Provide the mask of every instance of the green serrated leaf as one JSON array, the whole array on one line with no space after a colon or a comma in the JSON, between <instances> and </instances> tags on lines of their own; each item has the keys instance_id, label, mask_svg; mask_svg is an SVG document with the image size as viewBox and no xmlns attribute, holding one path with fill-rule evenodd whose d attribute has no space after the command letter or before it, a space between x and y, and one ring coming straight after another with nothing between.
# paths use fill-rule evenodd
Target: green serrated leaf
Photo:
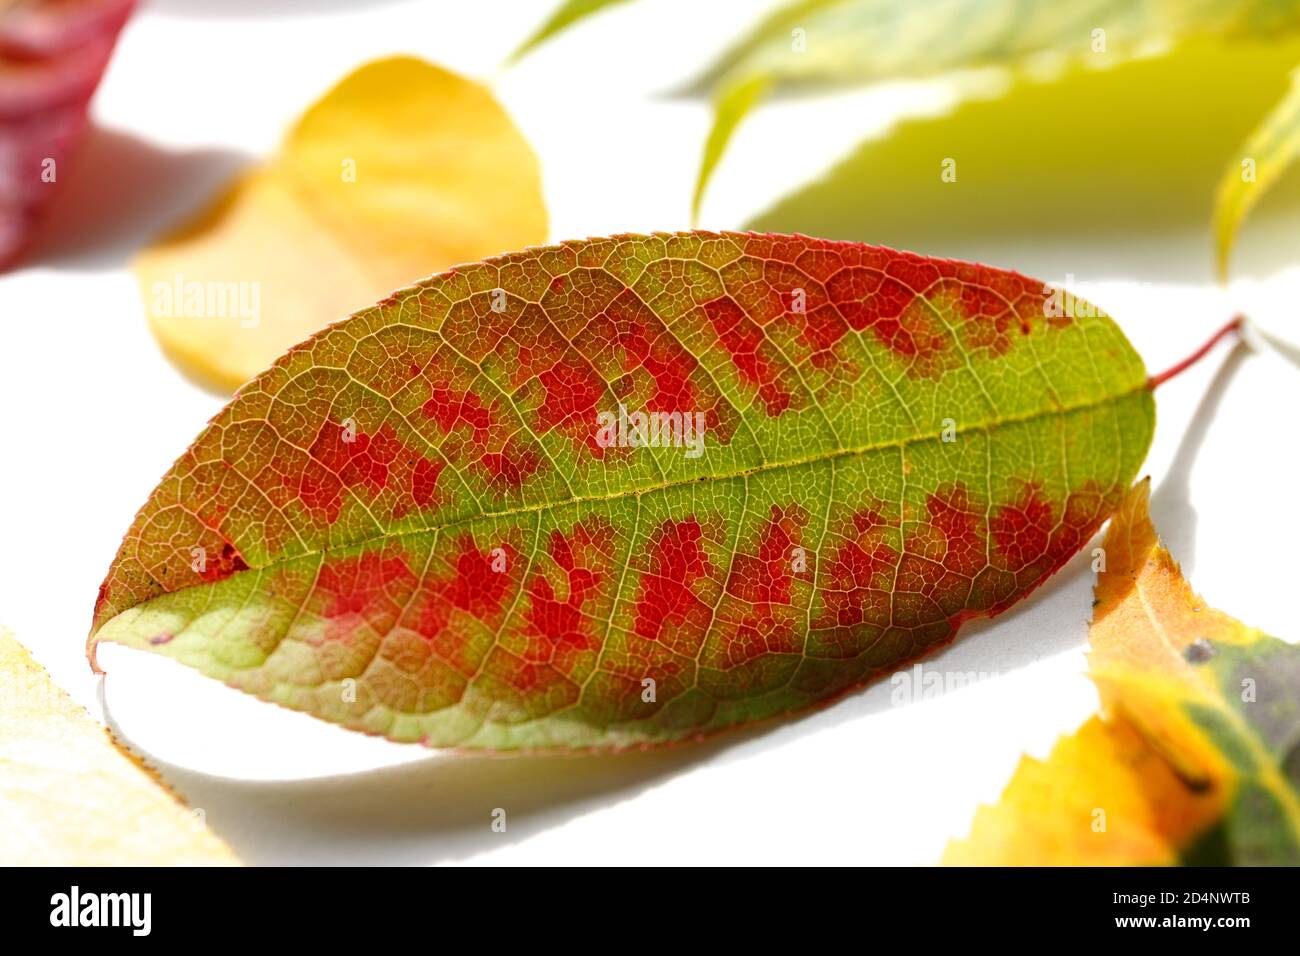
<instances>
[{"instance_id":1,"label":"green serrated leaf","mask_svg":"<svg viewBox=\"0 0 1300 956\"><path fill-rule=\"evenodd\" d=\"M1047 578L1087 541L1128 486L1149 446L1155 409L1142 363L1110 318L1081 302L1063 313L1057 292L1016 273L867 246L799 237L702 232L570 242L461 267L402 291L292 349L218 414L163 480L134 521L101 589L89 649L105 639L166 654L256 695L353 728L440 747L573 749L642 747L690 739L821 704L951 640L964 619L1004 611Z\"/></svg>"}]
</instances>

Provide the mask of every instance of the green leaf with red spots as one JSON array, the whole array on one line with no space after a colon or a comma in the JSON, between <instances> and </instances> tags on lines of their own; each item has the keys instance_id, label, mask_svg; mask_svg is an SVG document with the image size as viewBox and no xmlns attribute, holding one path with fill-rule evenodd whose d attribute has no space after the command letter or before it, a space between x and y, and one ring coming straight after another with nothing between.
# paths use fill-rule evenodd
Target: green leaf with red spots
<instances>
[{"instance_id":1,"label":"green leaf with red spots","mask_svg":"<svg viewBox=\"0 0 1300 956\"><path fill-rule=\"evenodd\" d=\"M805 237L697 232L564 243L458 268L400 292L292 349L217 415L159 485L132 525L100 591L89 648L106 639L168 655L253 694L352 728L439 747L580 749L646 746L693 738L823 703L951 640L963 619L1002 612L1043 582L1089 539L1129 486L1149 446L1155 411L1142 363L1111 319L1080 302L1062 316L1059 296L1035 280L984 266Z\"/></svg>"}]
</instances>

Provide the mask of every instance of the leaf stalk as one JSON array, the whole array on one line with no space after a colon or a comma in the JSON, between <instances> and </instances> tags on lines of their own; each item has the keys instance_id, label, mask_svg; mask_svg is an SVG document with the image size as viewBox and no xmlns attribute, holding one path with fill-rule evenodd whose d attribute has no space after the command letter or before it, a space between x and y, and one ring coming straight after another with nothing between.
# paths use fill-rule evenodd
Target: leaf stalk
<instances>
[{"instance_id":1,"label":"leaf stalk","mask_svg":"<svg viewBox=\"0 0 1300 956\"><path fill-rule=\"evenodd\" d=\"M1230 334L1239 333L1245 317L1239 314L1219 329L1203 344L1194 352L1171 367L1160 373L1148 377L1147 388L1153 390L1195 364L1213 349L1218 342Z\"/></svg>"}]
</instances>

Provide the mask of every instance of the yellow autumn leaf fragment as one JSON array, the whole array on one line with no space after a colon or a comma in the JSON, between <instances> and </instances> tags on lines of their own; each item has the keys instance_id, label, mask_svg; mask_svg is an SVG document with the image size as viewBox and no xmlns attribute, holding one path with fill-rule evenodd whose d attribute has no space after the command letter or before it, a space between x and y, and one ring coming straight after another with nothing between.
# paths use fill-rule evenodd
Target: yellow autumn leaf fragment
<instances>
[{"instance_id":1,"label":"yellow autumn leaf fragment","mask_svg":"<svg viewBox=\"0 0 1300 956\"><path fill-rule=\"evenodd\" d=\"M107 731L68 697L5 628L0 628L0 678L6 690L0 702L0 861L7 865L103 866L108 865L230 865L238 862L231 850L165 788L153 774L114 745Z\"/></svg>"},{"instance_id":2,"label":"yellow autumn leaf fragment","mask_svg":"<svg viewBox=\"0 0 1300 956\"><path fill-rule=\"evenodd\" d=\"M1089 634L1089 671L1101 694L1104 709L1118 709L1139 724L1187 776L1201 783L1221 781L1228 772L1220 755L1189 728L1189 718L1174 703L1185 692L1208 698L1218 692L1194 662L1199 654L1190 645L1207 648L1217 644L1245 644L1263 635L1204 603L1191 588L1171 554L1161 545L1148 514L1148 479L1128 494L1114 517L1105 540L1107 570L1099 575L1095 591L1096 604Z\"/></svg>"},{"instance_id":3,"label":"yellow autumn leaf fragment","mask_svg":"<svg viewBox=\"0 0 1300 956\"><path fill-rule=\"evenodd\" d=\"M306 112L270 161L240 176L208 210L139 256L134 267L152 327L165 351L195 377L229 389L245 382L293 345L327 325L423 277L453 265L544 242L548 227L538 162L530 146L486 87L415 58L397 57L373 62L353 72Z\"/></svg>"},{"instance_id":4,"label":"yellow autumn leaf fragment","mask_svg":"<svg viewBox=\"0 0 1300 956\"><path fill-rule=\"evenodd\" d=\"M1236 793L1243 790L1268 804L1266 812L1279 848L1300 849L1300 767L1288 766L1300 744L1300 649L1271 637L1207 605L1185 580L1176 561L1159 541L1148 514L1149 479L1136 486L1120 506L1105 540L1107 571L1099 575L1090 639L1089 670L1102 698L1103 710L1131 720L1146 740L1194 785Z\"/></svg>"},{"instance_id":5,"label":"yellow autumn leaf fragment","mask_svg":"<svg viewBox=\"0 0 1300 956\"><path fill-rule=\"evenodd\" d=\"M1090 639L1089 671L1100 692L1103 710L1072 737L1061 738L1047 762L1024 760L996 805L979 810L969 839L951 843L944 862L963 864L1135 864L1194 862L1221 864L1300 864L1300 649L1247 626L1208 605L1194 592L1156 534L1148 513L1149 479L1131 489L1114 516L1104 542L1106 568L1099 573ZM1092 803L1091 820L1080 815Z\"/></svg>"},{"instance_id":6,"label":"yellow autumn leaf fragment","mask_svg":"<svg viewBox=\"0 0 1300 956\"><path fill-rule=\"evenodd\" d=\"M1003 866L1172 864L1178 862L1178 849L1211 824L1222 811L1218 794L1191 789L1126 721L1107 723L1094 716L1074 734L1059 739L1046 761L1024 756L997 805L979 807L969 839L950 842L943 861L946 866L997 865Z\"/></svg>"}]
</instances>

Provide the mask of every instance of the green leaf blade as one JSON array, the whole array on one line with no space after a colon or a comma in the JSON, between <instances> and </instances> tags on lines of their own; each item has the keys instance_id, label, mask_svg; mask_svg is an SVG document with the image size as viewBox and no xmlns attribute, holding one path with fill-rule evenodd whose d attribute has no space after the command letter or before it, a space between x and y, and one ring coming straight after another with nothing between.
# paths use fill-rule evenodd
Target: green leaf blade
<instances>
[{"instance_id":1,"label":"green leaf blade","mask_svg":"<svg viewBox=\"0 0 1300 956\"><path fill-rule=\"evenodd\" d=\"M1111 319L1087 307L1068 317L1045 313L1042 283L982 266L801 237L689 233L571 243L466 266L403 291L293 349L219 414L163 481L134 523L103 587L92 642L111 640L167 654L259 696L358 729L437 746L502 749L609 749L672 743L804 709L833 698L953 638L962 619L1001 612L1041 583L1088 540L1136 474L1150 440L1154 408L1142 364ZM615 416L625 413L701 413L704 433L698 458L685 441L654 447L606 446L596 439L599 413Z\"/></svg>"}]
</instances>

